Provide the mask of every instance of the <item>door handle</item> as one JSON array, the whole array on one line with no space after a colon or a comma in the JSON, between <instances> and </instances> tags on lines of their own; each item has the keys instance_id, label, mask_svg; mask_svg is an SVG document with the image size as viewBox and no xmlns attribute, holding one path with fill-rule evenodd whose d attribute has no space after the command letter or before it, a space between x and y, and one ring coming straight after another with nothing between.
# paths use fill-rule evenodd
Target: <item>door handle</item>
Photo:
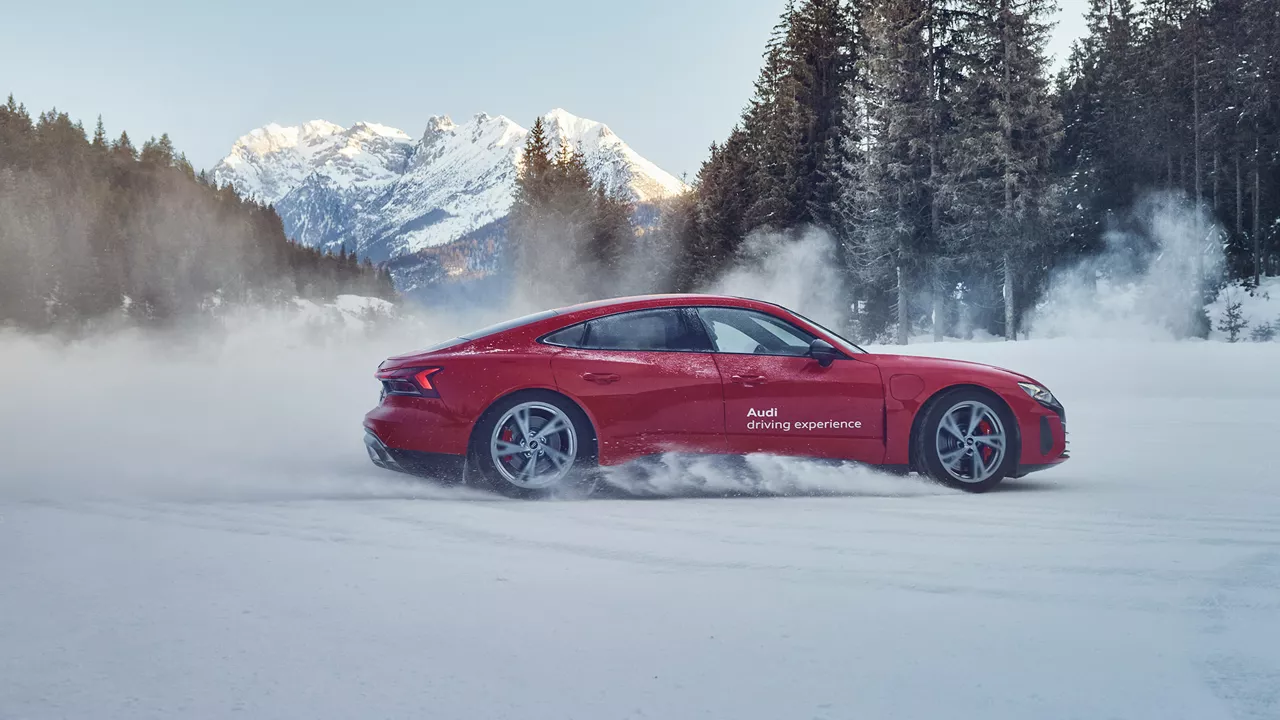
<instances>
[{"instance_id":1,"label":"door handle","mask_svg":"<svg viewBox=\"0 0 1280 720\"><path fill-rule=\"evenodd\" d=\"M587 372L580 375L584 380L604 385L619 381L621 379L619 375L614 373L599 373Z\"/></svg>"},{"instance_id":2,"label":"door handle","mask_svg":"<svg viewBox=\"0 0 1280 720\"><path fill-rule=\"evenodd\" d=\"M741 384L745 386L762 385L767 383L767 378L762 375L734 375L730 378L733 383Z\"/></svg>"}]
</instances>

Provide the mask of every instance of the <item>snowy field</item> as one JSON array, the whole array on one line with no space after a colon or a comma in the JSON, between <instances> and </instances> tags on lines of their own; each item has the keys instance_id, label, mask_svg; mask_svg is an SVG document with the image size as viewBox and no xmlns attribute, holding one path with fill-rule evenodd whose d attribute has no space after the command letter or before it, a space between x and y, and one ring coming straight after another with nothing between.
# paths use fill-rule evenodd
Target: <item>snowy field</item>
<instances>
[{"instance_id":1,"label":"snowy field","mask_svg":"<svg viewBox=\"0 0 1280 720\"><path fill-rule=\"evenodd\" d=\"M910 351L979 360L1016 368L1045 382L1067 405L1073 460L980 497L956 493L917 480L795 462L757 461L755 483L800 496L706 497L742 481L695 468L651 480L662 499L600 499L527 503L399 479L369 465L360 442L360 418L377 396L372 370L381 357L431 340L386 336L329 342L255 325L223 340L176 343L125 337L69 346L0 335L0 718L845 718L1189 718L1280 719L1280 344L1045 341L912 346Z\"/></svg>"}]
</instances>

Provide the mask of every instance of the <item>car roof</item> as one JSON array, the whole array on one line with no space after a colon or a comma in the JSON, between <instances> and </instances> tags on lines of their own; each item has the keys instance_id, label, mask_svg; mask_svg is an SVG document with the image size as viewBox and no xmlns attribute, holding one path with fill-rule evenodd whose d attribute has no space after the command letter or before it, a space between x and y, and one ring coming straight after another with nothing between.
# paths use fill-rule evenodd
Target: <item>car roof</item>
<instances>
[{"instance_id":1,"label":"car roof","mask_svg":"<svg viewBox=\"0 0 1280 720\"><path fill-rule=\"evenodd\" d=\"M762 301L732 296L690 293L686 294L660 294L623 297L594 301L543 311L492 326L459 336L465 341L486 346L517 340L529 340L561 328L617 313L658 308L703 306L737 307L775 313L785 308Z\"/></svg>"},{"instance_id":2,"label":"car roof","mask_svg":"<svg viewBox=\"0 0 1280 720\"><path fill-rule=\"evenodd\" d=\"M582 303L557 309L556 313L561 316L582 314L595 316L625 310L679 306L713 305L759 309L778 307L767 302L734 296L692 293L681 294L653 294L613 298Z\"/></svg>"}]
</instances>

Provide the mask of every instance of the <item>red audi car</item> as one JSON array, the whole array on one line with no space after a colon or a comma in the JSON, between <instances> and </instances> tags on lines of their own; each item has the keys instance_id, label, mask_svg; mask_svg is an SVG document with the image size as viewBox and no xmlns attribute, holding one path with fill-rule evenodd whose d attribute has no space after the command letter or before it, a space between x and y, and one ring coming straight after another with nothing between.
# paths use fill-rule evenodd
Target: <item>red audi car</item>
<instances>
[{"instance_id":1,"label":"red audi car","mask_svg":"<svg viewBox=\"0 0 1280 720\"><path fill-rule=\"evenodd\" d=\"M1025 375L995 367L959 361L869 353L813 321L777 305L750 299L704 295L661 295L607 300L537 313L458 337L429 349L385 360L375 374L382 384L381 402L364 418L366 448L376 466L423 475L456 470L478 477L498 492L518 497L536 497L591 476L591 469L669 452L741 455L755 453L849 460L901 471L913 470L947 485L975 492L988 491L1006 477L1019 477L1067 460L1064 408L1048 389Z\"/></svg>"}]
</instances>

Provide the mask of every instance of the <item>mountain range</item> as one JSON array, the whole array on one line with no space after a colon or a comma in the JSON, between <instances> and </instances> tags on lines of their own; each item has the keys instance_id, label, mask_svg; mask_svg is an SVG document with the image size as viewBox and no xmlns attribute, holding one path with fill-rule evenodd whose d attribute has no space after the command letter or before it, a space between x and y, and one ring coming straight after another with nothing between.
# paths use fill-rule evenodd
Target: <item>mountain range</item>
<instances>
[{"instance_id":1,"label":"mountain range","mask_svg":"<svg viewBox=\"0 0 1280 720\"><path fill-rule=\"evenodd\" d=\"M320 119L288 128L272 123L240 137L212 172L219 185L230 184L242 195L275 206L291 239L308 246L337 251L341 246L375 262L399 260L392 268L411 269L410 256L484 233L487 228L501 228L511 206L528 130L505 117L480 113L460 124L443 115L432 117L418 140L398 129L364 121L347 128ZM609 192L643 205L685 191L686 184L641 156L603 124L556 109L542 116L553 151L567 144L580 150L593 179Z\"/></svg>"}]
</instances>

